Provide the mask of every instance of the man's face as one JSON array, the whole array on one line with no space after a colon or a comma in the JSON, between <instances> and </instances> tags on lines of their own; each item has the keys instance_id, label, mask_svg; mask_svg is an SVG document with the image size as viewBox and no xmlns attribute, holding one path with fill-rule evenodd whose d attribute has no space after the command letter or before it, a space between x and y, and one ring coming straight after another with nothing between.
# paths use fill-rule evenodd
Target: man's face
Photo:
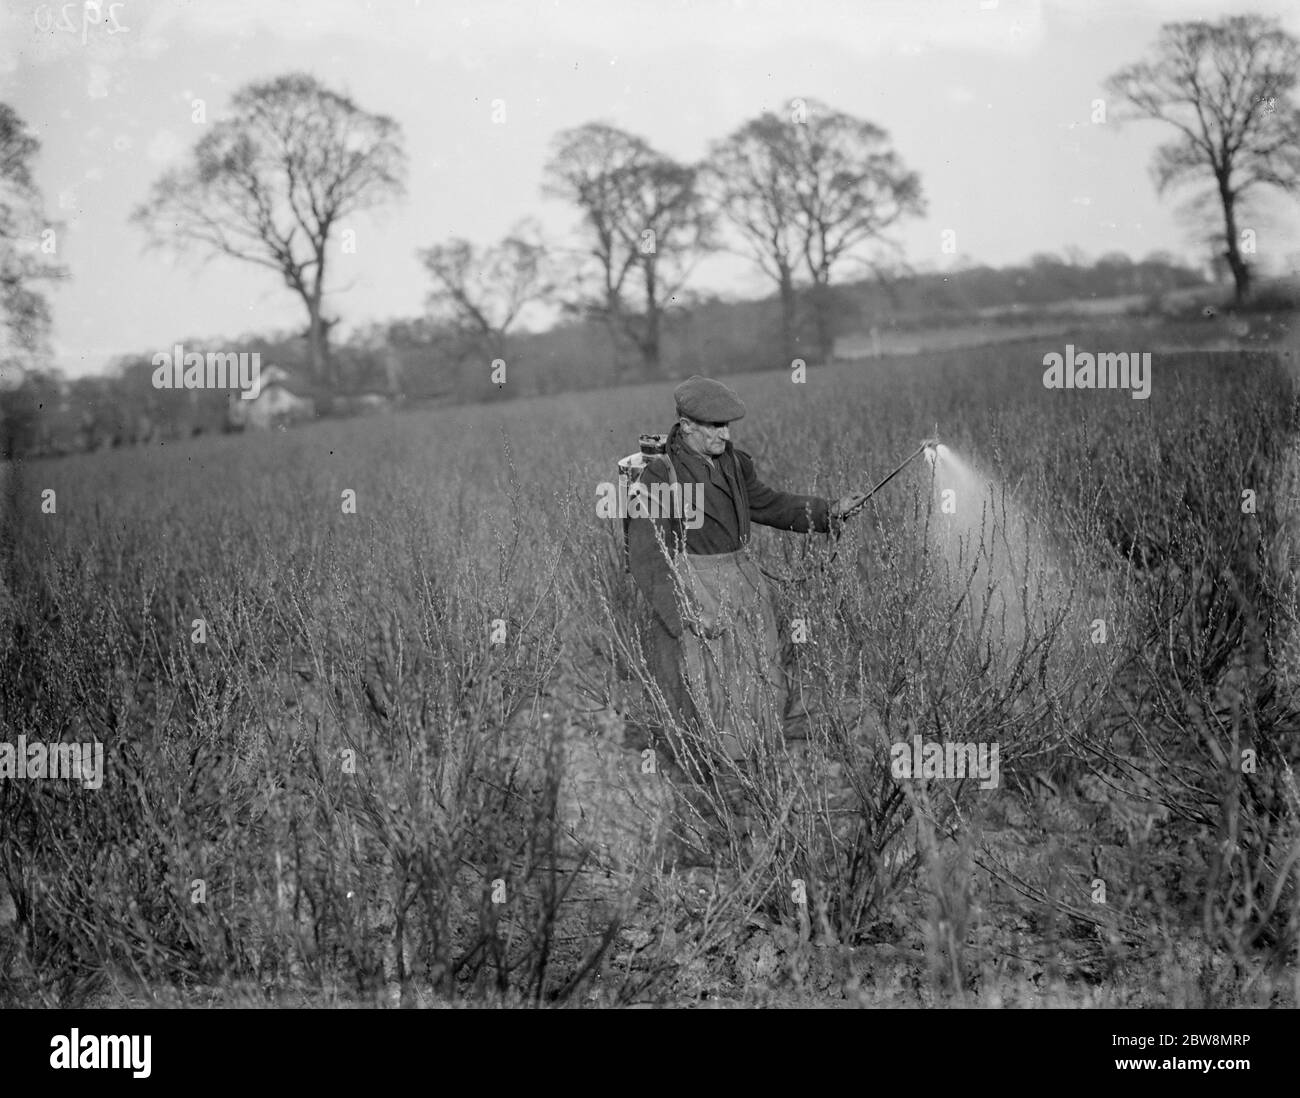
<instances>
[{"instance_id":1,"label":"man's face","mask_svg":"<svg viewBox=\"0 0 1300 1098\"><path fill-rule=\"evenodd\" d=\"M728 423L705 423L683 418L682 423L682 436L688 448L694 452L714 457L722 455L730 438Z\"/></svg>"}]
</instances>

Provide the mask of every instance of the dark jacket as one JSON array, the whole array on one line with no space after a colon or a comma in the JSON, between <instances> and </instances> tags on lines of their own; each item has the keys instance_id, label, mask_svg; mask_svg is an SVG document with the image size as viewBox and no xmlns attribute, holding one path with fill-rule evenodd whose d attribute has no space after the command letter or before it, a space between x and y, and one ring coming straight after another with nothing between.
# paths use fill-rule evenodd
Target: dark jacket
<instances>
[{"instance_id":1,"label":"dark jacket","mask_svg":"<svg viewBox=\"0 0 1300 1098\"><path fill-rule=\"evenodd\" d=\"M705 457L689 451L681 441L678 423L669 431L668 450L680 485L704 483L705 524L697 530L686 529L681 518L631 518L628 525L629 559L633 576L671 636L681 636L682 624L668 561L655 536L658 529L668 551L705 555L733 552L749 544L751 522L797 532L831 532L828 499L778 491L758 481L751 456L727 443L725 452L710 465ZM669 480L667 469L661 461L651 461L641 479L647 486Z\"/></svg>"}]
</instances>

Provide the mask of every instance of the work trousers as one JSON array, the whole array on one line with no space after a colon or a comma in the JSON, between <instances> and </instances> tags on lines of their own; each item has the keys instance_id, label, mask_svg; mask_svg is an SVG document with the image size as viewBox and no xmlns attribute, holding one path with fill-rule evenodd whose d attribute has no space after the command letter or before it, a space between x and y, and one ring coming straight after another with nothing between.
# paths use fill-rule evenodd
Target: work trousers
<instances>
[{"instance_id":1,"label":"work trousers","mask_svg":"<svg viewBox=\"0 0 1300 1098\"><path fill-rule=\"evenodd\" d=\"M773 705L778 723L785 711L787 686L781 663L781 647L774 604L766 579L745 549L730 553L705 555L684 554L676 558L681 579L678 592L684 623L693 620L700 629L698 633L685 626L680 637L673 637L656 617L649 652L653 674L679 719L694 723L701 736L717 737L715 743L729 759L746 757L746 739L753 735L761 710Z\"/></svg>"}]
</instances>

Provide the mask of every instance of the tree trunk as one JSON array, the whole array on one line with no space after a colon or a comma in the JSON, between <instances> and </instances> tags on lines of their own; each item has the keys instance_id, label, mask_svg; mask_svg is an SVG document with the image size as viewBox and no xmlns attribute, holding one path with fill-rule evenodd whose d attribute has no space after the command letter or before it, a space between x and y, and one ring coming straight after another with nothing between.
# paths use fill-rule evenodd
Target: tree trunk
<instances>
[{"instance_id":1,"label":"tree trunk","mask_svg":"<svg viewBox=\"0 0 1300 1098\"><path fill-rule=\"evenodd\" d=\"M644 374L647 378L656 378L660 376L661 370L660 351L657 316L646 317L646 333L640 347L643 362Z\"/></svg>"},{"instance_id":2,"label":"tree trunk","mask_svg":"<svg viewBox=\"0 0 1300 1098\"><path fill-rule=\"evenodd\" d=\"M656 378L660 371L660 312L657 297L656 274L653 261L645 263L644 276L646 296L646 311L642 339L639 341L647 374Z\"/></svg>"},{"instance_id":3,"label":"tree trunk","mask_svg":"<svg viewBox=\"0 0 1300 1098\"><path fill-rule=\"evenodd\" d=\"M792 277L788 271L782 271L779 291L781 311L781 333L782 349L785 360L782 367L789 369L797 354L797 334L796 330L797 296Z\"/></svg>"},{"instance_id":4,"label":"tree trunk","mask_svg":"<svg viewBox=\"0 0 1300 1098\"><path fill-rule=\"evenodd\" d=\"M1224 256L1232 273L1235 287L1235 300L1237 305L1243 305L1248 297L1250 286L1250 269L1240 253L1235 216L1235 198L1228 187L1226 179L1220 179L1219 184L1219 192L1224 214L1226 246Z\"/></svg>"},{"instance_id":5,"label":"tree trunk","mask_svg":"<svg viewBox=\"0 0 1300 1098\"><path fill-rule=\"evenodd\" d=\"M630 373L624 354L626 335L624 328L621 299L617 291L607 285L602 319L610 340L615 379L622 380Z\"/></svg>"},{"instance_id":6,"label":"tree trunk","mask_svg":"<svg viewBox=\"0 0 1300 1098\"><path fill-rule=\"evenodd\" d=\"M308 333L308 342L310 369L315 382L331 388L334 380L331 374L331 361L328 342L328 330L321 313L319 300L308 304L310 319Z\"/></svg>"},{"instance_id":7,"label":"tree trunk","mask_svg":"<svg viewBox=\"0 0 1300 1098\"><path fill-rule=\"evenodd\" d=\"M318 384L322 384L331 390L337 389L337 379L333 375L333 365L329 348L329 334L332 324L324 318L322 311L326 256L325 243L329 230L327 223L322 226L321 238L314 242L315 261L314 270L309 292L306 296L310 320L308 338L311 371Z\"/></svg>"},{"instance_id":8,"label":"tree trunk","mask_svg":"<svg viewBox=\"0 0 1300 1098\"><path fill-rule=\"evenodd\" d=\"M811 288L811 298L814 315L819 364L829 364L834 355L834 339L830 309L830 289L828 284L818 279Z\"/></svg>"}]
</instances>

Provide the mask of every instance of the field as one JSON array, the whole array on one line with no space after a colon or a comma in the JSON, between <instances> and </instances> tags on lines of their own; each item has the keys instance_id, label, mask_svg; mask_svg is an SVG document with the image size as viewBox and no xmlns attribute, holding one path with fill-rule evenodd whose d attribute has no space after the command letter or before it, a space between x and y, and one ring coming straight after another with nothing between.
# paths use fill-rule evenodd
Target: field
<instances>
[{"instance_id":1,"label":"field","mask_svg":"<svg viewBox=\"0 0 1300 1098\"><path fill-rule=\"evenodd\" d=\"M745 781L758 825L747 842L725 800L662 765L661 737L684 736L643 681L637 626L646 613L618 559L619 524L595 517L596 490L643 431L668 429L672 383L366 419L29 463L7 473L0 596L0 720L8 739L104 743L103 787L60 781L0 783L0 1000L5 1004L281 1003L430 1005L457 1002L929 1005L1296 1005L1300 918L1300 796L1294 772L1300 725L1300 603L1295 586L1299 340L1278 327L1254 351L1157 351L1149 400L1121 391L1050 391L1041 382L1046 351L1151 347L1150 329L1112 322L1021 343L857 360L809 370L805 385L780 372L727 377L751 409L733 433L770 485L831 496L874 482L937 427L962 470L955 517L941 511L942 473L915 461L837 542L756 527L755 551L773 580L790 661L809 708L802 740L783 737L768 714L756 723ZM1000 781L897 779L890 748L917 738L998 746ZM685 856L710 819L712 865Z\"/></svg>"}]
</instances>

